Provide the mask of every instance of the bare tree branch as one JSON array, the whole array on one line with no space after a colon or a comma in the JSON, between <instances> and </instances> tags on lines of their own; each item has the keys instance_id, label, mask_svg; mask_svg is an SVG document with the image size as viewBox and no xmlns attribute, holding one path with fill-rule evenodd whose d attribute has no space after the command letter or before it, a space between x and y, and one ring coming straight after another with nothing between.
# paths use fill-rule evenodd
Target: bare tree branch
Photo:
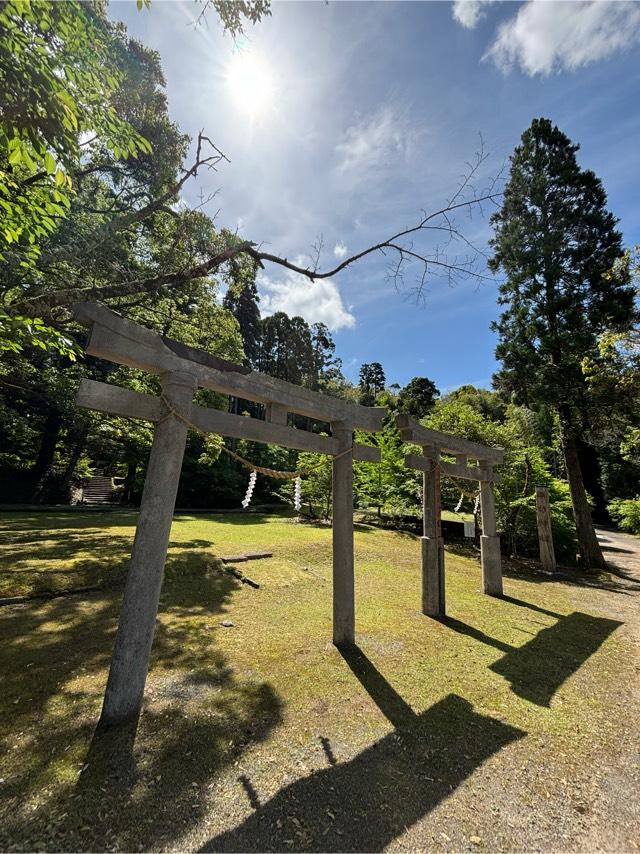
<instances>
[{"instance_id":1,"label":"bare tree branch","mask_svg":"<svg viewBox=\"0 0 640 854\"><path fill-rule=\"evenodd\" d=\"M476 212L483 213L486 205L497 205L502 193L497 188L500 172L489 181L488 186L479 188L480 171L488 156L481 137L479 150L461 178L454 193L442 207L430 213L423 210L417 222L398 231L384 239L347 257L328 269L320 270L320 261L324 246L322 236L318 237L313 247L314 253L305 266L303 261L295 261L264 250L260 244L229 234L226 245L188 268L158 273L143 277L121 270L122 280L98 285L94 283L54 289L17 300L8 307L10 311L31 316L46 316L81 299L105 299L152 293L166 287L175 287L220 271L233 260L241 256L249 257L259 269L270 263L313 281L331 278L356 263L372 255L381 254L388 262L387 275L398 291L404 284L405 274L410 265L417 266L416 283L412 293L421 299L431 275L445 275L450 285L471 278L479 282L493 280L479 269L478 259L487 255L466 237L454 218L462 213L470 217ZM103 243L111 234L142 221L153 213L167 209L167 202L174 198L187 180L196 175L200 167L213 168L222 160L228 159L202 132L198 136L195 162L167 192L142 207L119 216L92 233L88 241L92 246L79 249L83 254ZM424 237L437 237L435 244L422 249L416 241ZM65 260L67 249L50 256L52 261ZM213 149L214 154L205 154L203 148L205 144ZM460 244L466 253L460 255L454 251Z\"/></svg>"}]
</instances>

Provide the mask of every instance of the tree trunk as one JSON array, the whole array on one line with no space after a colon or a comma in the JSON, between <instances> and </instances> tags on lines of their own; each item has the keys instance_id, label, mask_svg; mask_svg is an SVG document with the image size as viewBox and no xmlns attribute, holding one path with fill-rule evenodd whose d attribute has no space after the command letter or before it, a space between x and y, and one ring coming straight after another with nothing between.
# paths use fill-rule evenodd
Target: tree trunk
<instances>
[{"instance_id":1,"label":"tree trunk","mask_svg":"<svg viewBox=\"0 0 640 854\"><path fill-rule=\"evenodd\" d=\"M595 521L604 524L610 524L611 520L608 513L606 497L601 482L601 467L598 452L594 447L578 439L577 444L577 450L584 482L585 488L594 500L594 505L592 515Z\"/></svg>"},{"instance_id":2,"label":"tree trunk","mask_svg":"<svg viewBox=\"0 0 640 854\"><path fill-rule=\"evenodd\" d=\"M79 460L84 450L89 430L88 424L82 428L75 442L72 452L63 476L63 486L69 487Z\"/></svg>"},{"instance_id":3,"label":"tree trunk","mask_svg":"<svg viewBox=\"0 0 640 854\"><path fill-rule=\"evenodd\" d=\"M561 424L562 443L577 533L579 551L584 565L589 568L606 569L606 564L595 531L588 502L579 459L576 441L570 430L565 424Z\"/></svg>"},{"instance_id":4,"label":"tree trunk","mask_svg":"<svg viewBox=\"0 0 640 854\"><path fill-rule=\"evenodd\" d=\"M127 461L127 473L124 482L124 500L128 503L133 503L133 495L135 486L138 464L137 460L134 458Z\"/></svg>"},{"instance_id":5,"label":"tree trunk","mask_svg":"<svg viewBox=\"0 0 640 854\"><path fill-rule=\"evenodd\" d=\"M62 422L61 413L56 409L50 409L46 417L40 447L35 461L30 473L30 478L33 484L32 491L32 500L37 500L45 480L52 467Z\"/></svg>"}]
</instances>

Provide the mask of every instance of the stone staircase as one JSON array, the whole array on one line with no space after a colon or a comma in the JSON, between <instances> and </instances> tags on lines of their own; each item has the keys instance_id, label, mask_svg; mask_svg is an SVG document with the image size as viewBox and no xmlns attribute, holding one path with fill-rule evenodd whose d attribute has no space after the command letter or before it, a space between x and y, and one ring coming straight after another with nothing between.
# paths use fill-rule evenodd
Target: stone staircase
<instances>
[{"instance_id":1,"label":"stone staircase","mask_svg":"<svg viewBox=\"0 0 640 854\"><path fill-rule=\"evenodd\" d=\"M118 503L117 497L114 488L113 479L99 471L97 471L83 490L81 501L86 504L92 505L109 504L114 504Z\"/></svg>"}]
</instances>

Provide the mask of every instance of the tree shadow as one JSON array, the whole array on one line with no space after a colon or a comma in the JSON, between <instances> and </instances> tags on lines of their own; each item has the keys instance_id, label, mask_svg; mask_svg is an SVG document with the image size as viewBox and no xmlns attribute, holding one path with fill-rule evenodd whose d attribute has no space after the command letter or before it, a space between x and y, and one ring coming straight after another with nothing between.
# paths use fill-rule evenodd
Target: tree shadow
<instances>
[{"instance_id":1,"label":"tree shadow","mask_svg":"<svg viewBox=\"0 0 640 854\"><path fill-rule=\"evenodd\" d=\"M587 661L623 622L576 612L564 616L503 595L503 600L558 618L554 625L542 629L523 645L517 647L499 640L468 624L448 616L438 620L456 632L504 652L504 656L488 668L511 682L511 690L517 695L538 705L548 707L557 689Z\"/></svg>"},{"instance_id":2,"label":"tree shadow","mask_svg":"<svg viewBox=\"0 0 640 854\"><path fill-rule=\"evenodd\" d=\"M524 731L475 712L470 703L452 693L421 714L416 714L377 670L358 647L340 650L346 662L381 710L397 728L349 761L336 764L327 739L321 739L331 765L285 787L264 804L258 801L254 812L237 827L212 838L203 846L202 851L279 851L289 849L308 851L379 851L431 811L493 754L525 735Z\"/></svg>"},{"instance_id":3,"label":"tree shadow","mask_svg":"<svg viewBox=\"0 0 640 854\"><path fill-rule=\"evenodd\" d=\"M101 591L88 602L76 597L4 609L0 617L0 672L4 673L1 699L0 774L3 778L0 826L0 850L128 850L169 848L208 811L209 786L223 768L235 762L250 744L262 740L281 719L281 701L269 683L237 677L220 650L213 647L211 628L195 615L223 614L240 582L222 572L185 575L178 570L176 580L165 583L153 648L150 675L138 731L129 728L95 731L114 639L120 596L114 591Z\"/></svg>"}]
</instances>

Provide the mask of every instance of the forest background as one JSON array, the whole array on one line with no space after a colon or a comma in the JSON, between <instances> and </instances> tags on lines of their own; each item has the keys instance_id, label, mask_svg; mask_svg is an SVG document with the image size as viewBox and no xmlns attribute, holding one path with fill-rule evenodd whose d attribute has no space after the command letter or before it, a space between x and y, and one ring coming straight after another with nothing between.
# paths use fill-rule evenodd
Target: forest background
<instances>
[{"instance_id":1,"label":"forest background","mask_svg":"<svg viewBox=\"0 0 640 854\"><path fill-rule=\"evenodd\" d=\"M546 120L534 120L513 157L501 212L496 215L493 265L507 274L501 290L504 312L496 321L502 365L491 390L466 385L442 395L428 376L417 376L403 387L388 383L379 361L362 365L357 385L346 379L328 327L280 312L263 317L255 281L262 261L244 236L224 229L200 207L190 209L179 203L181 187L201 170L218 166L225 157L204 134L198 139L196 162L185 164L190 141L169 118L160 56L128 37L124 27L109 21L101 4L7 2L0 11L0 85L7 94L1 116L0 204L3 216L0 246L0 502L35 504L69 503L98 469L117 478L121 501L139 503L153 431L149 425L77 410L73 402L80 378L86 376L154 394L160 391L153 377L82 356L85 332L72 321L70 305L81 298L99 299L133 320L180 341L313 390L366 404L387 406L390 414L380 435L363 438L382 447L382 465L355 464L355 507L394 524L420 515L421 478L404 467L405 447L394 425L396 411L408 412L428 426L507 450L496 500L503 547L507 554L537 554L534 486L549 486L558 559L568 564L576 555L576 504L567 477L567 435L571 438L594 518L640 532L640 354L637 325L638 253L622 246L598 178L576 166L576 147ZM558 240L570 233L578 248L567 261L577 276L544 307L539 293L523 292L522 280L537 282L530 258L516 257L508 242L531 209L536 179L557 167L564 172L564 192L558 203L572 215L558 227ZM221 451L222 439L190 432L178 498L180 508L237 508L246 490L248 471ZM241 442L227 444L250 462L277 469L318 466L322 458L266 445ZM204 5L203 13L218 17L232 36L270 12L268 4L217 3ZM331 477L329 464L317 468L303 483L304 510L310 515L330 518ZM444 477L443 508L477 513L474 490ZM200 389L198 403L260 418L261 406ZM544 376L548 345L562 352L568 380L534 387L524 376ZM290 503L291 486L259 477L254 503ZM550 316L589 316L589 323L554 331L535 327L547 309ZM326 433L329 426L290 416L291 425ZM588 222L573 202L586 193L592 202ZM579 251L597 241L598 253Z\"/></svg>"}]
</instances>

